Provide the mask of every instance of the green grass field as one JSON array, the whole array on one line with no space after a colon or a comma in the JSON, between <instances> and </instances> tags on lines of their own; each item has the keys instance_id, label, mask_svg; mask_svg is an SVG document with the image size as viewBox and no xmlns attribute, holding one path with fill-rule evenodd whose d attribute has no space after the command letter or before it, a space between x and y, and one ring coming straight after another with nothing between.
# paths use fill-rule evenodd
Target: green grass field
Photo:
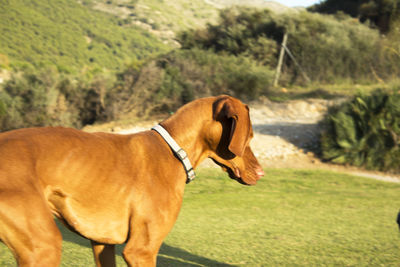
<instances>
[{"instance_id":1,"label":"green grass field","mask_svg":"<svg viewBox=\"0 0 400 267\"><path fill-rule=\"evenodd\" d=\"M165 241L158 256L158 266L400 266L400 233L395 220L400 207L400 184L388 183L326 171L314 171L271 169L266 170L266 176L254 187L243 186L231 180L223 173L214 169L199 170L197 179L186 187L184 203L180 215L174 228ZM62 228L64 237L62 266L94 266L89 242ZM6 246L0 245L0 266L16 266L14 261ZM121 254L122 247L118 247L118 266L125 266Z\"/></svg>"}]
</instances>

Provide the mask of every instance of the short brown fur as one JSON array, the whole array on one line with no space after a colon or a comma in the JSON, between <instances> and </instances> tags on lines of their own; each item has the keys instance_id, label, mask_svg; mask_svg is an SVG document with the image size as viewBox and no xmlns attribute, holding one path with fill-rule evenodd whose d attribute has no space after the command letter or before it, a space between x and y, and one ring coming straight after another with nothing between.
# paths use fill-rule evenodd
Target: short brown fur
<instances>
[{"instance_id":1,"label":"short brown fur","mask_svg":"<svg viewBox=\"0 0 400 267\"><path fill-rule=\"evenodd\" d=\"M91 240L96 266L115 266L114 244L126 243L123 256L129 266L155 266L157 253L163 241L175 222L181 206L186 177L183 166L160 135L153 130L130 135L122 135L102 133L88 133L73 129L57 127L47 127L16 130L0 134L0 239L12 250L19 266L56 266L60 264L62 238L52 216L57 217L72 230ZM263 174L261 168L248 145L253 133L247 107L238 100L227 95L196 100L184 106L161 124L187 153L195 168L206 158L211 158L228 172L230 177L244 184L253 185Z\"/></svg>"}]
</instances>

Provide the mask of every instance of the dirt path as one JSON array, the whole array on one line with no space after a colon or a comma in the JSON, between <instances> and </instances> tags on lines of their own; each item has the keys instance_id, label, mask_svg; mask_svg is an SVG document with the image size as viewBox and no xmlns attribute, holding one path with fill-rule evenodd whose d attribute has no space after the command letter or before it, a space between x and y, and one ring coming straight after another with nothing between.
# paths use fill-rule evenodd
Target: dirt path
<instances>
[{"instance_id":1,"label":"dirt path","mask_svg":"<svg viewBox=\"0 0 400 267\"><path fill-rule=\"evenodd\" d=\"M322 169L330 170L390 182L400 183L400 176L388 175L384 173L368 171L349 166L344 166L324 163L312 152L318 150L318 140L321 129L319 122L323 117L329 106L336 104L338 102L318 99L300 100L290 101L283 103L274 103L266 99L257 103L250 104L251 110L251 117L255 134L252 144L253 149L264 166L268 167L287 168Z\"/></svg>"},{"instance_id":2,"label":"dirt path","mask_svg":"<svg viewBox=\"0 0 400 267\"><path fill-rule=\"evenodd\" d=\"M318 169L327 169L344 173L390 182L400 183L400 176L388 175L384 173L361 170L353 167L348 167L323 163L313 153L318 147L318 138L321 128L318 123L323 117L329 106L335 104L333 101L317 99L301 100L297 100L280 103L274 103L265 98L255 103L250 103L250 113L254 131L254 138L251 144L254 152L261 163L264 167L283 168ZM158 122L155 121L138 123L136 126L125 129L113 128L114 132L125 134L137 132L149 129ZM216 166L211 161L207 161L201 166Z\"/></svg>"}]
</instances>

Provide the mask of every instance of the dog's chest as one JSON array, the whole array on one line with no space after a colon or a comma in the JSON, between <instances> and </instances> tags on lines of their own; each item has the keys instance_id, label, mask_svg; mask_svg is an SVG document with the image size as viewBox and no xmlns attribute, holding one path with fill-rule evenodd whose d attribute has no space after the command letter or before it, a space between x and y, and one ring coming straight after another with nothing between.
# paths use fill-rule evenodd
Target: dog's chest
<instances>
[{"instance_id":1,"label":"dog's chest","mask_svg":"<svg viewBox=\"0 0 400 267\"><path fill-rule=\"evenodd\" d=\"M58 188L53 188L49 186L45 190L45 194L51 210L54 215L59 218L71 228L86 238L103 243L120 244L125 242L127 238L129 229L129 206L127 202L119 199L114 201L103 196L101 194L94 198L90 197L90 193L86 194L70 194Z\"/></svg>"}]
</instances>

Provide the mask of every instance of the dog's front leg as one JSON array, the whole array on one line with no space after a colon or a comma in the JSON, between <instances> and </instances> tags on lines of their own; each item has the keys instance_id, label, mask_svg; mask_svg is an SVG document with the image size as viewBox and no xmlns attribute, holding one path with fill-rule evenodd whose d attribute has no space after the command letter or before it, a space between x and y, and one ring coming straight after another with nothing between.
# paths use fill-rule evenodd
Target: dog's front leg
<instances>
[{"instance_id":1,"label":"dog's front leg","mask_svg":"<svg viewBox=\"0 0 400 267\"><path fill-rule=\"evenodd\" d=\"M123 253L124 258L129 267L155 267L156 265L157 255L164 239L170 231L177 218L177 211L171 208L174 212L169 212L165 209L153 209L143 216L139 216L133 217L130 226L130 234Z\"/></svg>"},{"instance_id":2,"label":"dog's front leg","mask_svg":"<svg viewBox=\"0 0 400 267\"><path fill-rule=\"evenodd\" d=\"M96 266L99 267L116 267L115 256L115 247L114 245L102 244L91 240L91 243L95 260Z\"/></svg>"},{"instance_id":3,"label":"dog's front leg","mask_svg":"<svg viewBox=\"0 0 400 267\"><path fill-rule=\"evenodd\" d=\"M133 231L130 236L123 252L123 256L125 260L129 267L135 267L139 266L154 267L156 266L156 257L163 240L167 233L162 233L158 230L164 226L160 225L156 225L155 222L149 222L143 221L139 223L137 221L133 226Z\"/></svg>"}]
</instances>

